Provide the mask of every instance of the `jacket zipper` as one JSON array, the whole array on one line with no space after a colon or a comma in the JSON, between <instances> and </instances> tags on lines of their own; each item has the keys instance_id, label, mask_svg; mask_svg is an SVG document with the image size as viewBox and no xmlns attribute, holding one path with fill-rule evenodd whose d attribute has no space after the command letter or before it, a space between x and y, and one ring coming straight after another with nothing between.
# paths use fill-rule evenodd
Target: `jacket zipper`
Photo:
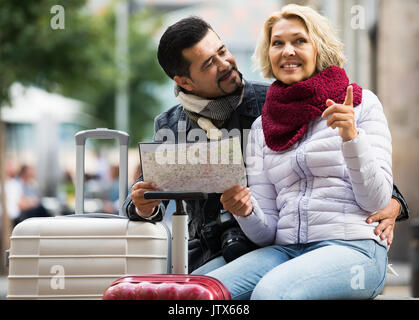
<instances>
[{"instance_id":1,"label":"jacket zipper","mask_svg":"<svg viewBox=\"0 0 419 320\"><path fill-rule=\"evenodd\" d=\"M305 183L304 190L304 191L298 203L298 221L297 240L298 245L300 243L300 239L301 221L301 204L306 192L307 183ZM299 162L299 155L297 150L296 155L296 162L299 168L304 175L304 172Z\"/></svg>"},{"instance_id":2,"label":"jacket zipper","mask_svg":"<svg viewBox=\"0 0 419 320\"><path fill-rule=\"evenodd\" d=\"M298 166L305 178L304 192L303 193L298 203L298 226L297 243L300 243L301 221L301 205L306 194L307 190L308 183L307 179L307 175L303 168L303 165L299 162L304 160L302 160L303 156L304 145L305 147L305 141L300 144L302 145L297 146L296 155L296 162ZM312 125L313 124L309 123L306 134L307 136L311 131ZM301 156L301 161L300 159Z\"/></svg>"}]
</instances>

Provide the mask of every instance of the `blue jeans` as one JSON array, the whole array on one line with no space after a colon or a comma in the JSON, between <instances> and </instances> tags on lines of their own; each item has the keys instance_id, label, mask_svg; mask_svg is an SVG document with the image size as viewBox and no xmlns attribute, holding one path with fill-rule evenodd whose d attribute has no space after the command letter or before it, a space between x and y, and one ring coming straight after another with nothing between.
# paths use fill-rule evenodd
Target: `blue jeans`
<instances>
[{"instance_id":1,"label":"blue jeans","mask_svg":"<svg viewBox=\"0 0 419 320\"><path fill-rule=\"evenodd\" d=\"M213 259L193 271L192 274L198 274L203 275L208 273L223 266L227 264L227 263L223 257L224 256L220 256L218 257Z\"/></svg>"},{"instance_id":2,"label":"blue jeans","mask_svg":"<svg viewBox=\"0 0 419 320\"><path fill-rule=\"evenodd\" d=\"M285 245L287 246L274 245L258 249L240 257L229 263L214 270L214 266L222 264L222 260L212 261L212 265L205 265L198 269L194 273L207 270L213 270L205 275L219 279L227 288L230 292L233 300L248 299L260 300L295 299L301 300L312 299L368 299L376 297L384 288L387 265L387 250L373 240L354 240L350 241L336 240L326 240L307 244Z\"/></svg>"}]
</instances>

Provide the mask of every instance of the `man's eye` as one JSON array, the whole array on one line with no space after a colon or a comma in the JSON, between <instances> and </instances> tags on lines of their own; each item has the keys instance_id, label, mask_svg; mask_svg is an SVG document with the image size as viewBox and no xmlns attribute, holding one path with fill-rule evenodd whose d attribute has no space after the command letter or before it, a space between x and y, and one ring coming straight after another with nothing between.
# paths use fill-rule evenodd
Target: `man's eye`
<instances>
[{"instance_id":1,"label":"man's eye","mask_svg":"<svg viewBox=\"0 0 419 320\"><path fill-rule=\"evenodd\" d=\"M226 54L226 50L223 50L218 53L222 56Z\"/></svg>"}]
</instances>

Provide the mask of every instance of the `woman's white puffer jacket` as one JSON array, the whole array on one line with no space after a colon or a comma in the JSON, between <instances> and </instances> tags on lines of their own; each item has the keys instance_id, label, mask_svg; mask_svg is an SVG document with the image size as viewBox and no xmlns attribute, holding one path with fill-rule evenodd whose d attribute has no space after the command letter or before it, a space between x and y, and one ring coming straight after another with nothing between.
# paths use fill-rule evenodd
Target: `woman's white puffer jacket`
<instances>
[{"instance_id":1,"label":"woman's white puffer jacket","mask_svg":"<svg viewBox=\"0 0 419 320\"><path fill-rule=\"evenodd\" d=\"M247 217L234 216L248 237L258 245L310 243L317 241L335 239L347 240L374 239L387 248L386 240L381 240L373 231L378 223L367 224L366 219L372 213L382 209L390 202L393 187L391 136L381 103L371 91L363 90L362 103L354 108L356 125L359 134L355 139L345 142L340 138L338 130L326 126L327 119L320 118L310 122L306 135L289 149L279 152L273 151L267 147L262 128L261 116L256 120L249 135L246 151L246 166L248 181L252 195L253 212Z\"/></svg>"}]
</instances>

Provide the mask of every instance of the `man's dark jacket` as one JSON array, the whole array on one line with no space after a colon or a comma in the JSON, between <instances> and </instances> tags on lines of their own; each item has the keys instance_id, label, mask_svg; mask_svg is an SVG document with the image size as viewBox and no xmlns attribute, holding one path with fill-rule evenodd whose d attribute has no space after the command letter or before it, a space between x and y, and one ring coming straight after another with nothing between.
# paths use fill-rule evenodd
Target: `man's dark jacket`
<instances>
[{"instance_id":1,"label":"man's dark jacket","mask_svg":"<svg viewBox=\"0 0 419 320\"><path fill-rule=\"evenodd\" d=\"M223 208L220 199L221 194L208 194L208 200L196 202L192 201L187 201L186 206L190 221L189 226L189 272L190 272L221 254L221 247L214 252L208 249L200 239L200 232L202 223L216 219ZM240 104L225 123L223 127L229 131L233 129L241 130L242 150L244 150L243 139L243 130L249 130L253 122L261 115L261 111L264 104L267 90L269 85L264 83L249 81L245 81L244 92L243 98ZM170 130L174 135L175 143L177 143L179 138L188 134L193 129L201 130L197 124L189 119L183 110L183 108L180 104L173 107L156 117L155 122L155 141L162 141L158 132L162 129ZM124 203L124 209L128 216L131 220L150 221L140 217L136 212L130 196L131 189L127 198ZM402 210L397 220L404 220L408 218L408 207L403 197L395 185L392 194L402 204ZM161 221L163 217L165 206L161 205L159 209L159 213L152 221ZM141 175L136 182L143 181L143 177Z\"/></svg>"}]
</instances>

